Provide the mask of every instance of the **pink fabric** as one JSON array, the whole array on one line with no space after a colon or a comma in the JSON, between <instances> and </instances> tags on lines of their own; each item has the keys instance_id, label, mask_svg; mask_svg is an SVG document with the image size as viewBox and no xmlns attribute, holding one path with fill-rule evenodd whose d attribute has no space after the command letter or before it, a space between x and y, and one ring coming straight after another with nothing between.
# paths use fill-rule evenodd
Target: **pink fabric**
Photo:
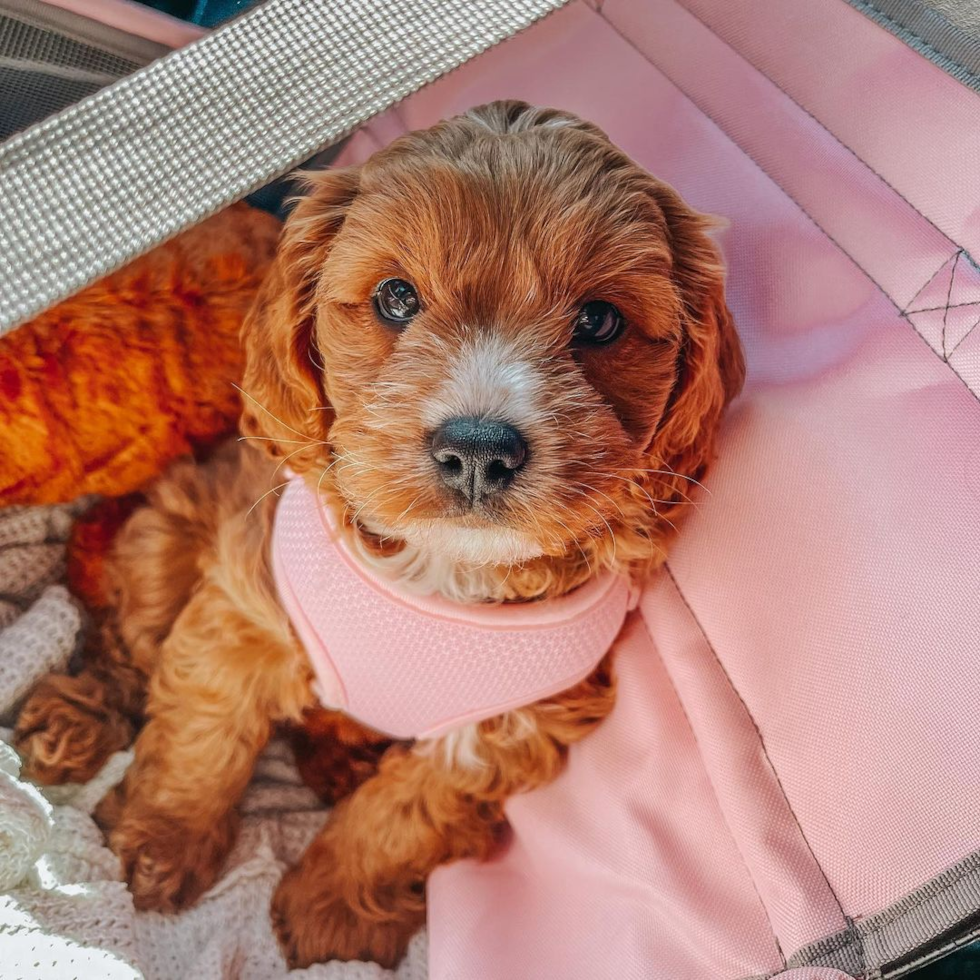
<instances>
[{"instance_id":1,"label":"pink fabric","mask_svg":"<svg viewBox=\"0 0 980 980\"><path fill-rule=\"evenodd\" d=\"M980 204L977 193L977 160L980 155L980 107L975 94L931 62L910 52L899 40L841 0L723 0L684 0L684 5L816 117L872 169L907 198L911 205L975 255L980 253ZM615 0L618 9L612 19L638 5Z\"/></svg>"},{"instance_id":2,"label":"pink fabric","mask_svg":"<svg viewBox=\"0 0 980 980\"><path fill-rule=\"evenodd\" d=\"M349 555L326 508L301 478L293 477L277 505L272 547L273 565L280 598L312 661L323 702L342 709L376 730L401 738L432 737L462 724L483 720L567 689L588 675L611 647L636 599L627 580L610 575L595 579L562 599L531 604L470 606L404 592Z\"/></svg>"},{"instance_id":3,"label":"pink fabric","mask_svg":"<svg viewBox=\"0 0 980 980\"><path fill-rule=\"evenodd\" d=\"M603 16L671 79L676 79L694 103L723 125L727 134L878 283L901 308L906 306L918 288L956 248L949 236L896 196L896 191L843 145L831 130L807 117L790 97L675 0L657 0L654 9L625 0L605 0ZM832 124L847 122L864 133L864 116L855 117L868 88L848 72L836 45L843 42L847 51L858 43L860 80L877 76L878 99L870 116L873 126L893 102L880 100L880 89L913 74L921 111L961 130L941 147L933 143L931 153L942 153L943 163L933 160L930 183L945 188L944 211L976 205L976 156L980 151L980 99L840 0L822 0L806 5L808 24L835 9L838 16L825 23L824 31L801 29L797 21L801 5L791 0L742 0L732 5L703 0L697 6L705 15L726 23L738 7L759 31L770 42L769 59L797 70L814 59L814 49L824 56L813 70L807 91L827 90L827 47L834 45L834 73L847 76L852 91L844 99L838 80L833 83L838 96L828 111ZM901 177L900 163L911 157L910 167L925 144L903 127L885 146L883 155ZM950 144L964 151L970 167L959 170L948 165L946 154ZM970 299L980 300L980 276L971 277ZM770 16L792 21L774 36ZM801 121L806 120L806 139L799 139ZM870 33L877 43L858 40ZM898 103L906 122L908 108Z\"/></svg>"},{"instance_id":4,"label":"pink fabric","mask_svg":"<svg viewBox=\"0 0 980 980\"><path fill-rule=\"evenodd\" d=\"M689 3L724 29L724 41L675 0L605 0L599 11L579 2L415 96L387 116L374 142L499 97L563 106L596 121L638 161L676 186L692 204L731 220L722 240L730 272L729 299L747 349L747 390L729 413L718 463L665 571L645 592L617 653L621 695L611 719L571 753L568 769L552 786L509 802L512 839L494 862L440 868L429 885L431 979L722 980L777 973L797 950L879 912L980 848L980 672L976 667L980 618L980 277L970 256L977 201L959 152L980 134L980 101L840 0L819 0L806 10L781 0ZM765 64L777 86L739 52L773 18ZM370 152L372 137L363 133L349 148L348 161Z\"/></svg>"},{"instance_id":5,"label":"pink fabric","mask_svg":"<svg viewBox=\"0 0 980 980\"><path fill-rule=\"evenodd\" d=\"M173 48L182 47L205 35L207 31L199 26L187 23L156 10L142 6L132 0L42 0L46 5L57 7L142 38Z\"/></svg>"}]
</instances>

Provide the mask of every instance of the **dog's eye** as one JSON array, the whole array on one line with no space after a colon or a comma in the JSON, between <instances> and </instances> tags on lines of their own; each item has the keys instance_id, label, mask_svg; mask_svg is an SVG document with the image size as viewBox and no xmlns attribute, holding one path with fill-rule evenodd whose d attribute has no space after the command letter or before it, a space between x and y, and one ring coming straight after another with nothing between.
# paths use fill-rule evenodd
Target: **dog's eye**
<instances>
[{"instance_id":1,"label":"dog's eye","mask_svg":"<svg viewBox=\"0 0 980 980\"><path fill-rule=\"evenodd\" d=\"M625 321L619 310L610 303L603 301L593 301L583 305L576 317L574 324L573 340L581 343L596 344L606 344L616 339L625 328Z\"/></svg>"},{"instance_id":2,"label":"dog's eye","mask_svg":"<svg viewBox=\"0 0 980 980\"><path fill-rule=\"evenodd\" d=\"M373 301L378 316L389 325L402 328L419 312L420 302L414 287L406 280L391 278L381 282L375 290Z\"/></svg>"}]
</instances>

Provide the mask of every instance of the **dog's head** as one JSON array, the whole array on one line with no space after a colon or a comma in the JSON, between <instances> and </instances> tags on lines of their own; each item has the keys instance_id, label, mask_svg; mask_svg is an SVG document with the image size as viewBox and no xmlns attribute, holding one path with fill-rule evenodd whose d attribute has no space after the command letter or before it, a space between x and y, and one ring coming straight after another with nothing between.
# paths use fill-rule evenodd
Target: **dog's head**
<instances>
[{"instance_id":1,"label":"dog's head","mask_svg":"<svg viewBox=\"0 0 980 980\"><path fill-rule=\"evenodd\" d=\"M673 190L635 165L594 126L566 113L509 102L492 104L396 141L359 168L317 174L286 226L277 262L244 329L247 354L243 431L344 503L348 520L381 540L407 542L462 562L577 569L642 563L655 557L673 515L710 460L721 410L743 383L741 349L724 299L722 267L705 217L692 211Z\"/></svg>"}]
</instances>

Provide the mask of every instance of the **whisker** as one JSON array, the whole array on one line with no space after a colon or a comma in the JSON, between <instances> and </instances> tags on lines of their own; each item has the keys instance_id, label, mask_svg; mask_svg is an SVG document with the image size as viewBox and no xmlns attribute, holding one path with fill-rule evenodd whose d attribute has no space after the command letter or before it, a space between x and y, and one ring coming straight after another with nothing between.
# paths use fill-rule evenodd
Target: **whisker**
<instances>
[{"instance_id":1,"label":"whisker","mask_svg":"<svg viewBox=\"0 0 980 980\"><path fill-rule=\"evenodd\" d=\"M363 500L352 518L352 523L356 524L359 515L367 504L379 493L388 489L389 488L385 485L377 487L365 500Z\"/></svg>"},{"instance_id":2,"label":"whisker","mask_svg":"<svg viewBox=\"0 0 980 980\"><path fill-rule=\"evenodd\" d=\"M288 486L290 481L286 481L264 493L255 501L246 513L245 518L247 519L258 504L266 497L272 493L274 493L278 496L278 491Z\"/></svg>"},{"instance_id":3,"label":"whisker","mask_svg":"<svg viewBox=\"0 0 980 980\"><path fill-rule=\"evenodd\" d=\"M611 526L603 514L589 502L589 498L583 491L579 491L579 496L582 496L585 501L587 506L597 515L608 530L613 547L613 552L612 559L615 563L616 553L616 538ZM576 484L579 486L584 486L584 484Z\"/></svg>"},{"instance_id":4,"label":"whisker","mask_svg":"<svg viewBox=\"0 0 980 980\"><path fill-rule=\"evenodd\" d=\"M269 441L279 443L300 444L304 446L314 445L319 443L326 444L321 441L307 440L302 441L293 439L280 439L271 437L243 435L238 437L237 441L255 440L258 441Z\"/></svg>"},{"instance_id":5,"label":"whisker","mask_svg":"<svg viewBox=\"0 0 980 980\"><path fill-rule=\"evenodd\" d=\"M556 521L562 527L567 531L570 539L579 550L589 570L590 577L595 573L588 555L579 542L577 537L565 523L558 518L553 516L552 519Z\"/></svg>"},{"instance_id":6,"label":"whisker","mask_svg":"<svg viewBox=\"0 0 980 980\"><path fill-rule=\"evenodd\" d=\"M309 438L306 434L298 431L284 422L236 383L232 382L232 386L264 412L285 428L302 438Z\"/></svg>"},{"instance_id":7,"label":"whisker","mask_svg":"<svg viewBox=\"0 0 980 980\"><path fill-rule=\"evenodd\" d=\"M309 446L299 446L301 447L291 452L282 458L272 472L271 477L274 478L279 472L282 467L294 456L306 450Z\"/></svg>"},{"instance_id":8,"label":"whisker","mask_svg":"<svg viewBox=\"0 0 980 980\"><path fill-rule=\"evenodd\" d=\"M656 507L656 503L668 503L664 501L657 500L650 495L648 491L635 481L615 474L606 474L615 478L639 490L645 495L651 504L654 514L659 517L659 513Z\"/></svg>"},{"instance_id":9,"label":"whisker","mask_svg":"<svg viewBox=\"0 0 980 980\"><path fill-rule=\"evenodd\" d=\"M534 532L539 535L546 533L537 514L530 505L529 501L521 500L516 502L522 512L526 513L527 516ZM547 533L547 536L551 543L561 547L564 543L560 537L553 533Z\"/></svg>"},{"instance_id":10,"label":"whisker","mask_svg":"<svg viewBox=\"0 0 980 980\"><path fill-rule=\"evenodd\" d=\"M319 502L322 490L322 485L323 481L330 469L340 461L346 457L342 454L337 456L330 464L323 469L318 480L316 490L316 497Z\"/></svg>"},{"instance_id":11,"label":"whisker","mask_svg":"<svg viewBox=\"0 0 980 980\"><path fill-rule=\"evenodd\" d=\"M588 505L597 515L606 527L609 533L613 548L612 561L615 562L617 554L617 546L616 537L609 522L601 512L590 504Z\"/></svg>"},{"instance_id":12,"label":"whisker","mask_svg":"<svg viewBox=\"0 0 980 980\"><path fill-rule=\"evenodd\" d=\"M622 516L626 520L626 515L621 506L612 498L607 494L591 486L580 481L575 481L576 485L584 488L602 496L609 500Z\"/></svg>"},{"instance_id":13,"label":"whisker","mask_svg":"<svg viewBox=\"0 0 980 980\"><path fill-rule=\"evenodd\" d=\"M678 473L672 470L650 469L637 468L634 472L641 473L651 473L674 477L685 480L703 489L706 493L710 494L712 492L704 484L692 477Z\"/></svg>"},{"instance_id":14,"label":"whisker","mask_svg":"<svg viewBox=\"0 0 980 980\"><path fill-rule=\"evenodd\" d=\"M393 523L396 525L408 516L411 510L421 498L425 494L425 490L422 490L410 503L403 511Z\"/></svg>"},{"instance_id":15,"label":"whisker","mask_svg":"<svg viewBox=\"0 0 980 980\"><path fill-rule=\"evenodd\" d=\"M656 504L662 504L666 506L689 506L700 507L700 503L684 495L682 491L678 490L685 498L683 501L671 500L657 498L653 498L647 490L639 482L614 474L605 474L611 477L622 481L636 488L647 497L654 509L654 513L660 516L656 508Z\"/></svg>"}]
</instances>

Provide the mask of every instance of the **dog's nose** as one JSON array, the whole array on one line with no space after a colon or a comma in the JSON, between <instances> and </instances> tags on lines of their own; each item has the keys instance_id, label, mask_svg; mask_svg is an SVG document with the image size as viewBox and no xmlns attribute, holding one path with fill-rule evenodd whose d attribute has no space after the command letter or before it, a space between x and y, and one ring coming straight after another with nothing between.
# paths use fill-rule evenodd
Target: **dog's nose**
<instances>
[{"instance_id":1,"label":"dog's nose","mask_svg":"<svg viewBox=\"0 0 980 980\"><path fill-rule=\"evenodd\" d=\"M432 435L431 455L438 465L441 478L448 487L459 491L472 503L504 490L524 464L527 454L527 445L520 432L507 423L470 417L457 417L446 420Z\"/></svg>"}]
</instances>

